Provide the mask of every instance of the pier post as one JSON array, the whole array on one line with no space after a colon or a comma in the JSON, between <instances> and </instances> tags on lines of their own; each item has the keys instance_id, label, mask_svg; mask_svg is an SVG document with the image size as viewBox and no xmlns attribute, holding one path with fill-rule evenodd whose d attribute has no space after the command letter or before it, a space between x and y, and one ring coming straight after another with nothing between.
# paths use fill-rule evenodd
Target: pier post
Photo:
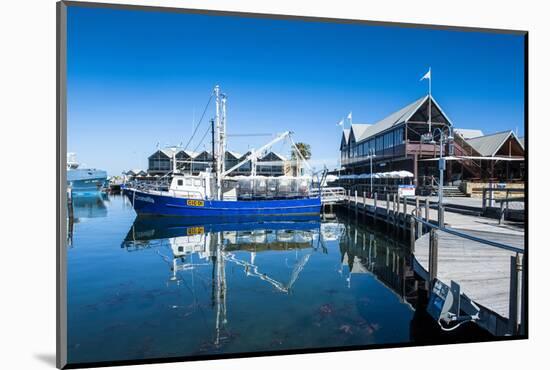
<instances>
[{"instance_id":1,"label":"pier post","mask_svg":"<svg viewBox=\"0 0 550 370\"><path fill-rule=\"evenodd\" d=\"M403 199L403 215L402 220L403 218L402 226L403 230L406 230L407 225L406 225L407 207L407 197L404 196Z\"/></svg>"},{"instance_id":2,"label":"pier post","mask_svg":"<svg viewBox=\"0 0 550 370\"><path fill-rule=\"evenodd\" d=\"M415 239L416 241L415 234L415 221L411 214L410 220L409 218L410 232L410 252L413 253L414 253L415 249Z\"/></svg>"},{"instance_id":3,"label":"pier post","mask_svg":"<svg viewBox=\"0 0 550 370\"><path fill-rule=\"evenodd\" d=\"M396 227L397 223L397 217L398 203L398 199L396 194L393 194L393 209L392 207L393 223L394 227Z\"/></svg>"},{"instance_id":4,"label":"pier post","mask_svg":"<svg viewBox=\"0 0 550 370\"><path fill-rule=\"evenodd\" d=\"M440 228L444 228L444 219L445 207L442 205L444 204L439 204L438 211L438 224Z\"/></svg>"},{"instance_id":5,"label":"pier post","mask_svg":"<svg viewBox=\"0 0 550 370\"><path fill-rule=\"evenodd\" d=\"M504 204L506 202L502 201L501 202L500 206L499 221L499 226L504 221L505 217Z\"/></svg>"},{"instance_id":6,"label":"pier post","mask_svg":"<svg viewBox=\"0 0 550 370\"><path fill-rule=\"evenodd\" d=\"M366 215L367 204L366 201L366 193L367 192L363 191L363 210Z\"/></svg>"},{"instance_id":7,"label":"pier post","mask_svg":"<svg viewBox=\"0 0 550 370\"><path fill-rule=\"evenodd\" d=\"M396 194L395 215L395 220L394 222L396 227L400 226L399 225L400 209L401 208L400 199L398 194Z\"/></svg>"},{"instance_id":8,"label":"pier post","mask_svg":"<svg viewBox=\"0 0 550 370\"><path fill-rule=\"evenodd\" d=\"M522 311L523 302L522 302L520 290L520 276L522 273L522 260L517 252L515 256L511 256L510 271L510 287L509 310L509 332L512 336L518 334L518 316Z\"/></svg>"},{"instance_id":9,"label":"pier post","mask_svg":"<svg viewBox=\"0 0 550 370\"><path fill-rule=\"evenodd\" d=\"M423 234L423 224L420 222L416 220L416 238L420 238ZM417 196L416 201L417 206L415 216L419 219L421 220L422 218L422 209L420 204L420 200Z\"/></svg>"},{"instance_id":10,"label":"pier post","mask_svg":"<svg viewBox=\"0 0 550 370\"><path fill-rule=\"evenodd\" d=\"M354 191L354 197L355 211L355 215L357 218L358 207L358 203L357 190Z\"/></svg>"},{"instance_id":11,"label":"pier post","mask_svg":"<svg viewBox=\"0 0 550 370\"><path fill-rule=\"evenodd\" d=\"M429 272L429 292L432 289L434 280L437 278L438 258L438 236L434 228L430 229L429 244L429 268L428 266Z\"/></svg>"},{"instance_id":12,"label":"pier post","mask_svg":"<svg viewBox=\"0 0 550 370\"><path fill-rule=\"evenodd\" d=\"M430 221L430 207L429 200L427 197L425 200L425 220L428 224Z\"/></svg>"},{"instance_id":13,"label":"pier post","mask_svg":"<svg viewBox=\"0 0 550 370\"><path fill-rule=\"evenodd\" d=\"M527 277L523 270L523 265L524 257L522 254L520 262L522 267L521 280L521 290L520 297L521 301L520 312L520 317L519 334L521 335L525 335L526 329L526 306L525 308L526 291L525 286Z\"/></svg>"},{"instance_id":14,"label":"pier post","mask_svg":"<svg viewBox=\"0 0 550 370\"><path fill-rule=\"evenodd\" d=\"M377 192L375 192L374 195L374 200L373 198L374 202L374 220L376 220L377 214Z\"/></svg>"},{"instance_id":15,"label":"pier post","mask_svg":"<svg viewBox=\"0 0 550 370\"><path fill-rule=\"evenodd\" d=\"M390 224L389 223L390 207L390 194L388 193L386 193L386 223Z\"/></svg>"}]
</instances>

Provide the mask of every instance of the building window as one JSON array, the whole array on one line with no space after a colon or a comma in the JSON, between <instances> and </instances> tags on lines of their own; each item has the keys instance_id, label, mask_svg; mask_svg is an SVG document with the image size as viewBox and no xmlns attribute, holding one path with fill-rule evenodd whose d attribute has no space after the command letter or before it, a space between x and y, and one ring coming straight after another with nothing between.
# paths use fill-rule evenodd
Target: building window
<instances>
[{"instance_id":1,"label":"building window","mask_svg":"<svg viewBox=\"0 0 550 370\"><path fill-rule=\"evenodd\" d=\"M376 143L375 141L376 147L376 152L379 153L383 151L383 138L382 136L378 136L377 138L376 136Z\"/></svg>"}]
</instances>

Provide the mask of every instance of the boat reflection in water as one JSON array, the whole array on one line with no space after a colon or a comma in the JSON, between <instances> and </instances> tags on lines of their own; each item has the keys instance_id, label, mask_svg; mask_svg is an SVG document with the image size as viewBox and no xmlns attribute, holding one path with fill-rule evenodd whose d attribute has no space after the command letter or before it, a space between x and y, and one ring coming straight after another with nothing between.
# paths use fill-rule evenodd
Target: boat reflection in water
<instances>
[{"instance_id":1,"label":"boat reflection in water","mask_svg":"<svg viewBox=\"0 0 550 370\"><path fill-rule=\"evenodd\" d=\"M410 255L406 246L390 233L377 231L344 215L328 222L319 218L283 219L233 219L231 223L217 223L166 217L137 218L125 198L112 196L104 205L109 209L105 218L92 217L75 230L74 247L67 252L68 290L68 355L71 363L124 360L248 353L260 351L285 351L432 341L426 334L425 319L413 309L417 283L410 268ZM92 215L102 214L101 203L92 203Z\"/></svg>"},{"instance_id":2,"label":"boat reflection in water","mask_svg":"<svg viewBox=\"0 0 550 370\"><path fill-rule=\"evenodd\" d=\"M172 281L177 281L177 271L190 270L198 266L203 266L211 261L219 265L228 261L242 267L248 276L256 277L269 283L279 291L288 293L299 273L308 260L311 253L323 248L323 229L328 229L330 224L321 224L318 217L313 216L290 220L278 219L259 223L257 219L240 219L238 223L198 224L192 223L182 224L182 218L144 218L138 217L135 221L122 244L129 252L145 248L156 248L166 246L172 251ZM256 254L263 251L298 250L308 250L301 258L299 263L295 267L290 282L286 284L279 282L260 272L259 267L255 265ZM238 259L234 253L238 251L249 252L248 260ZM193 256L198 262L193 262Z\"/></svg>"},{"instance_id":3,"label":"boat reflection in water","mask_svg":"<svg viewBox=\"0 0 550 370\"><path fill-rule=\"evenodd\" d=\"M109 197L107 194L100 192L96 192L85 196L73 196L68 204L67 221L67 246L72 248L73 244L74 225L87 219L107 217L107 204L109 201Z\"/></svg>"},{"instance_id":4,"label":"boat reflection in water","mask_svg":"<svg viewBox=\"0 0 550 370\"><path fill-rule=\"evenodd\" d=\"M370 304L370 298L365 297L365 280L354 275L362 274L381 282L384 289L391 288L397 301L408 306L396 291L404 291L403 267L405 259L400 245L386 245L375 238L374 234L336 222L320 222L318 217L306 218L297 221L271 220L264 222L244 219L234 223L182 224L182 218L142 218L138 216L121 245L129 252L153 248L166 263L170 271L168 281L177 284L185 284L185 273L191 273L191 279L197 279L192 275L194 270L211 269L211 305L215 319L213 341L201 347L198 352L215 353L224 350L224 344L234 339L234 331L242 320L239 314L233 329L229 329L227 270L233 275L240 272L248 279L258 280L274 294L293 295L297 283L315 254L319 255L316 265L312 265L303 287L296 293L305 296L292 299L306 306L310 304L308 296L317 295L310 300L320 302L312 315L314 329L320 331L317 346L322 346L322 338L327 335L340 335L344 333L357 340L362 337L367 343L349 342L353 344L366 344L371 341L367 338L380 328L380 323L370 323L371 318L366 312L362 314L363 305ZM231 301L239 301L249 296L252 304L272 314L273 307L262 306L253 293L233 290L236 295ZM337 296L342 288L349 291L351 301L339 307L340 302L326 303L326 296ZM339 248L333 269L326 269L327 255L333 255ZM286 252L275 266L272 260L277 258L278 252ZM290 317L271 316L274 321L287 321ZM352 311L357 311L352 324L346 322ZM404 319L410 318L410 307L396 310L408 312ZM334 318L336 326L328 330L329 320ZM341 288L332 287L336 281L341 281ZM265 349L259 342L254 347ZM381 288L371 287L373 293ZM265 330L273 330L271 323ZM357 287L351 283L357 279ZM372 273L380 274L379 278Z\"/></svg>"}]
</instances>

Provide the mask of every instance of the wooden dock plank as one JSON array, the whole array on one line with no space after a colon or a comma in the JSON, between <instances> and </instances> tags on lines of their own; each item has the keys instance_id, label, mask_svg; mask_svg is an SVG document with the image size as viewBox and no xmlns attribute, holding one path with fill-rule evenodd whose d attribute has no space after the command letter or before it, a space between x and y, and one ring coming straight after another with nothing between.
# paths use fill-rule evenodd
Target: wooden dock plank
<instances>
[{"instance_id":1,"label":"wooden dock plank","mask_svg":"<svg viewBox=\"0 0 550 370\"><path fill-rule=\"evenodd\" d=\"M438 262L438 278L449 285L452 279L461 285L462 292L472 299L508 319L510 288L510 257L515 255L515 253L468 240L443 232L437 231L439 239ZM415 242L415 258L426 271L428 270L429 248L429 234L425 234ZM473 231L472 235L495 241L506 243L523 248L523 236L519 235L482 233Z\"/></svg>"}]
</instances>

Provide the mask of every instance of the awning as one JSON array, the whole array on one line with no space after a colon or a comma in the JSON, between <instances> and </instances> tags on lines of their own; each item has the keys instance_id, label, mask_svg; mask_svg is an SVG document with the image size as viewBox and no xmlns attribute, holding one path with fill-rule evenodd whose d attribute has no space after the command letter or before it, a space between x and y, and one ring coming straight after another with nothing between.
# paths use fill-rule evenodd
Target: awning
<instances>
[{"instance_id":1,"label":"awning","mask_svg":"<svg viewBox=\"0 0 550 370\"><path fill-rule=\"evenodd\" d=\"M453 156L442 157L445 161L449 161L472 160L483 160L506 161L522 161L526 160L524 158L512 157L492 157L470 156L463 156L459 157ZM435 157L437 158L421 159L418 161L439 161L439 157Z\"/></svg>"},{"instance_id":2,"label":"awning","mask_svg":"<svg viewBox=\"0 0 550 370\"><path fill-rule=\"evenodd\" d=\"M360 174L342 175L338 177L339 179L346 180L360 179L379 178L390 178L394 179L399 178L405 178L414 177L414 174L408 171L401 170L403 171L396 171L376 173L371 174L367 173Z\"/></svg>"}]
</instances>

